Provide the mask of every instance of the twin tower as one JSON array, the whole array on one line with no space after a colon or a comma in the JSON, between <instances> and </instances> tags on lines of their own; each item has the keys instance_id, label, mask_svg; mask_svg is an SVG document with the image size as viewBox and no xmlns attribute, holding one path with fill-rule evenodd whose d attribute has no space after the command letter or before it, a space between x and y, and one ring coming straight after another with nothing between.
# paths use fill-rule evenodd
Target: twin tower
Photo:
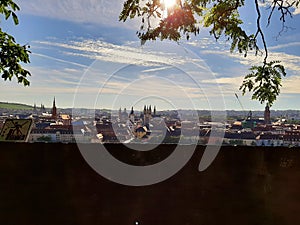
<instances>
[{"instance_id":1,"label":"twin tower","mask_svg":"<svg viewBox=\"0 0 300 225\"><path fill-rule=\"evenodd\" d=\"M137 116L134 112L134 110L132 106L131 111L129 115L129 120L130 118L131 122L142 122L144 126L145 125L149 125L150 121L151 118L156 116L156 107L154 106L153 112L151 106L152 105L148 106L145 105L143 110L140 115L141 116Z\"/></svg>"}]
</instances>

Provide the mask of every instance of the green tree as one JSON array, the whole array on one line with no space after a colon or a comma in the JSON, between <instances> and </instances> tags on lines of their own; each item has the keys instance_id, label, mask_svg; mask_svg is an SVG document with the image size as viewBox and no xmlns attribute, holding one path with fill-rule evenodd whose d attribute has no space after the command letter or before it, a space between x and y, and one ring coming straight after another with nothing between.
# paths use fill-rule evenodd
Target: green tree
<instances>
[{"instance_id":1,"label":"green tree","mask_svg":"<svg viewBox=\"0 0 300 225\"><path fill-rule=\"evenodd\" d=\"M253 66L249 69L253 72L245 76L244 80L240 88L244 95L248 91L253 92L252 99L257 100L262 104L266 102L266 106L271 107L274 102L279 94L281 85L282 76L287 75L283 66L279 64L279 61L272 61L270 62L263 65L265 66Z\"/></svg>"},{"instance_id":2,"label":"green tree","mask_svg":"<svg viewBox=\"0 0 300 225\"><path fill-rule=\"evenodd\" d=\"M28 86L30 83L27 77L31 75L29 71L23 68L21 64L30 62L29 55L30 51L28 50L29 46L25 45L21 45L16 42L13 36L9 35L0 28L0 74L4 80L10 80L14 77L16 77L18 83L22 83L24 86ZM11 0L0 0L0 12L7 21L11 16L16 26L19 23L17 15L14 13L19 10L20 10L19 6Z\"/></svg>"},{"instance_id":3,"label":"green tree","mask_svg":"<svg viewBox=\"0 0 300 225\"><path fill-rule=\"evenodd\" d=\"M259 54L264 56L261 65L257 66L252 66L250 69L252 72L246 76L240 88L244 94L248 91L254 91L252 98L271 106L280 92L281 82L281 77L286 75L284 67L279 61L268 62L268 48L264 33L261 26L261 8L260 3L269 3L268 10L267 25L270 24L276 9L279 13L279 21L282 25L282 30L278 33L279 37L283 31L288 28L286 24L287 17L292 17L292 13L293 9L299 6L300 0L291 1L289 0L275 0L265 1L253 0L255 5L256 25L256 29L254 33L247 34L243 27L243 23L238 10L245 6L245 0L177 0L175 5L166 9L164 2L167 0L126 0L119 17L120 21L125 22L128 18L132 19L136 17L141 17L141 23L140 30L136 32L143 45L147 40L168 39L178 42L184 36L188 41L191 35L198 36L201 27L207 28L214 39L217 40L221 37L225 37L231 44L230 49L231 52L237 51L247 57L248 51L254 51L255 55ZM159 18L159 24L153 24L153 18Z\"/></svg>"}]
</instances>

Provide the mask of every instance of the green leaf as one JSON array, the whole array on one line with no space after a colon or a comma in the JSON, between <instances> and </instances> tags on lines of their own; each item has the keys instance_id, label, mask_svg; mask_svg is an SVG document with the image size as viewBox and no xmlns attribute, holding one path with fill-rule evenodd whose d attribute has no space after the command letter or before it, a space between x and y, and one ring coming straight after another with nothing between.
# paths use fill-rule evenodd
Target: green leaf
<instances>
[{"instance_id":1,"label":"green leaf","mask_svg":"<svg viewBox=\"0 0 300 225\"><path fill-rule=\"evenodd\" d=\"M13 20L15 25L18 25L19 23L19 21L17 16L13 11L12 14Z\"/></svg>"},{"instance_id":2,"label":"green leaf","mask_svg":"<svg viewBox=\"0 0 300 225\"><path fill-rule=\"evenodd\" d=\"M8 10L6 11L5 12L5 19L7 20L10 16L12 11Z\"/></svg>"}]
</instances>

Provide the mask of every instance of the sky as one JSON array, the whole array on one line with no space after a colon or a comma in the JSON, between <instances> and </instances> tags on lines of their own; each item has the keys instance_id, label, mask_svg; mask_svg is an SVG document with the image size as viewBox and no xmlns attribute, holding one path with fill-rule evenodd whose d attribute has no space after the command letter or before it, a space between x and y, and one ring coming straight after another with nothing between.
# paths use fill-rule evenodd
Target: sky
<instances>
[{"instance_id":1,"label":"sky","mask_svg":"<svg viewBox=\"0 0 300 225\"><path fill-rule=\"evenodd\" d=\"M171 109L242 110L263 110L264 106L257 101L252 100L249 94L243 96L239 88L245 75L249 72L250 65L259 65L263 58L249 54L247 58L237 53L230 53L228 43L221 40L217 42L209 34L207 29L201 29L199 35L188 41L183 39L178 43L166 41L147 42L143 47L135 34L140 25L140 20L131 20L124 23L117 20L124 2L120 0L28 0L24 1L18 0L17 3L21 9L17 14L21 23L15 27L12 22L1 19L1 26L3 30L13 35L20 44L30 44L30 64L23 66L33 74L29 79L31 83L29 87L24 87L13 80L9 82L0 81L0 101L51 106L55 96L57 108L69 108L73 107L90 108L134 108L141 111L144 105L156 105L157 110ZM283 79L281 93L272 108L276 110L300 109L300 21L299 10L294 10L292 19L287 19L288 30L279 35L281 24L276 21L278 15L274 14L274 20L267 28L266 23L262 23L269 49L269 60L281 60L287 70L287 76ZM245 7L240 12L247 32L253 32L256 22L253 1L248 0ZM261 8L263 16L268 16L267 8ZM239 96L240 104L236 97L235 93Z\"/></svg>"}]
</instances>

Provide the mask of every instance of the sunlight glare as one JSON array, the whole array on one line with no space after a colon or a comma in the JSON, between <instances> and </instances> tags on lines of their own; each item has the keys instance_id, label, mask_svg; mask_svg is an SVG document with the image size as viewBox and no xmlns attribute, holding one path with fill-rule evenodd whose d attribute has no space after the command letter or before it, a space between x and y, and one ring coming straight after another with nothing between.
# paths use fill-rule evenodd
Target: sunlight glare
<instances>
[{"instance_id":1,"label":"sunlight glare","mask_svg":"<svg viewBox=\"0 0 300 225\"><path fill-rule=\"evenodd\" d=\"M176 0L161 0L161 3L164 4L165 8L167 9L171 8L176 4Z\"/></svg>"}]
</instances>

